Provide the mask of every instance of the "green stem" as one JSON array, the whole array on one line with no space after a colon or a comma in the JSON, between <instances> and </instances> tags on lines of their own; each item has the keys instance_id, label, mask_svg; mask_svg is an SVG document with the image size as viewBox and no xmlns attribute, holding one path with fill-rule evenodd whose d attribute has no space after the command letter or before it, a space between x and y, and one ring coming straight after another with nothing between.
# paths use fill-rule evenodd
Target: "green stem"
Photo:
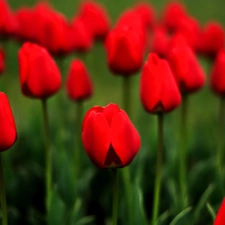
<instances>
[{"instance_id":1,"label":"green stem","mask_svg":"<svg viewBox=\"0 0 225 225\"><path fill-rule=\"evenodd\" d=\"M132 214L133 216L132 209L133 209L132 204L132 192L131 188L132 188L131 182L130 171L130 167L128 166L122 169L122 175L124 186L126 201L127 206L128 210L128 214L127 216L128 220L128 224L130 225L133 223ZM123 76L123 107L126 113L127 113L129 117L131 113L130 111L131 93L131 77L129 76Z\"/></svg>"},{"instance_id":2,"label":"green stem","mask_svg":"<svg viewBox=\"0 0 225 225\"><path fill-rule=\"evenodd\" d=\"M123 76L123 105L124 109L128 115L129 116L131 116L131 110L130 106L131 98L131 78L133 77L127 76Z\"/></svg>"},{"instance_id":3,"label":"green stem","mask_svg":"<svg viewBox=\"0 0 225 225\"><path fill-rule=\"evenodd\" d=\"M186 170L187 160L187 151L186 147L187 143L186 139L187 131L187 123L188 97L187 95L183 95L183 98L181 108L181 114L180 129L181 127L180 134L180 140L179 159L179 180L181 193L181 197L182 209L184 209L186 208L188 204L187 185L187 174Z\"/></svg>"},{"instance_id":4,"label":"green stem","mask_svg":"<svg viewBox=\"0 0 225 225\"><path fill-rule=\"evenodd\" d=\"M46 211L48 215L51 201L51 195L52 177L52 155L50 145L50 141L49 126L49 122L47 108L47 101L48 100L44 99L42 101L43 114L44 120L44 126L45 144L45 155L46 165L45 176L46 182L45 180L46 190L46 199L45 197Z\"/></svg>"},{"instance_id":5,"label":"green stem","mask_svg":"<svg viewBox=\"0 0 225 225\"><path fill-rule=\"evenodd\" d=\"M220 175L222 170L223 169L224 157L224 143L223 139L224 133L223 134L225 122L225 98L223 97L220 98L220 103L218 119L218 133L217 138L218 136L217 145L217 155L218 171Z\"/></svg>"},{"instance_id":6,"label":"green stem","mask_svg":"<svg viewBox=\"0 0 225 225\"><path fill-rule=\"evenodd\" d=\"M78 175L79 175L80 167L80 162L81 158L80 155L81 151L80 147L81 139L82 119L83 115L83 101L79 101L77 102L76 103L76 134L75 143L74 156L74 160L75 174Z\"/></svg>"},{"instance_id":7,"label":"green stem","mask_svg":"<svg viewBox=\"0 0 225 225\"><path fill-rule=\"evenodd\" d=\"M112 225L117 225L118 215L118 201L119 197L118 184L118 169L116 168L112 170L113 174L113 197L112 214Z\"/></svg>"},{"instance_id":8,"label":"green stem","mask_svg":"<svg viewBox=\"0 0 225 225\"><path fill-rule=\"evenodd\" d=\"M159 211L160 195L161 184L162 176L162 169L163 151L163 114L158 114L158 148L157 155L156 174L155 182L154 193L153 209L152 216L152 225L156 225L157 223Z\"/></svg>"},{"instance_id":9,"label":"green stem","mask_svg":"<svg viewBox=\"0 0 225 225\"><path fill-rule=\"evenodd\" d=\"M2 163L1 152L0 155L0 196L1 200L2 216L2 225L6 225L8 224L7 219L7 208L6 199L5 188L4 181L3 168Z\"/></svg>"}]
</instances>

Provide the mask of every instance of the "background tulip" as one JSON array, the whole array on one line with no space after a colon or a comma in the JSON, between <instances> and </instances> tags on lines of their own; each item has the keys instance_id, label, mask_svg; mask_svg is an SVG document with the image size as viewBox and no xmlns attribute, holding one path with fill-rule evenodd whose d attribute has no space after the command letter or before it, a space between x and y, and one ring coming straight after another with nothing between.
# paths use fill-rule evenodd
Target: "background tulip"
<instances>
[{"instance_id":1,"label":"background tulip","mask_svg":"<svg viewBox=\"0 0 225 225\"><path fill-rule=\"evenodd\" d=\"M131 163L131 162L137 153L140 147L140 138L138 132L132 124L126 113L122 110L115 104L110 104L105 107L96 106L90 109L86 114L84 118L82 129L82 141L86 152L93 163L97 166L101 168L107 168L124 167Z\"/></svg>"},{"instance_id":2,"label":"background tulip","mask_svg":"<svg viewBox=\"0 0 225 225\"><path fill-rule=\"evenodd\" d=\"M25 43L21 48L19 52L20 79L21 89L24 95L34 98L39 98L43 99L51 96L57 92L60 88L61 82L61 78L60 73L57 66L45 48L42 47L35 44L29 43Z\"/></svg>"},{"instance_id":3,"label":"background tulip","mask_svg":"<svg viewBox=\"0 0 225 225\"><path fill-rule=\"evenodd\" d=\"M0 49L0 73L1 75L4 70L5 68L5 55L2 49Z\"/></svg>"},{"instance_id":4,"label":"background tulip","mask_svg":"<svg viewBox=\"0 0 225 225\"><path fill-rule=\"evenodd\" d=\"M15 142L17 137L16 127L11 109L7 96L2 92L0 92L0 134L1 132L0 139L0 152L6 150L12 146Z\"/></svg>"},{"instance_id":5,"label":"background tulip","mask_svg":"<svg viewBox=\"0 0 225 225\"><path fill-rule=\"evenodd\" d=\"M151 53L148 57L146 62L144 65L141 76L140 87L140 93L141 101L143 105L146 110L151 113L159 113L168 112L178 107L181 101L181 96L175 80L171 70L167 61L158 57L156 53Z\"/></svg>"}]
</instances>

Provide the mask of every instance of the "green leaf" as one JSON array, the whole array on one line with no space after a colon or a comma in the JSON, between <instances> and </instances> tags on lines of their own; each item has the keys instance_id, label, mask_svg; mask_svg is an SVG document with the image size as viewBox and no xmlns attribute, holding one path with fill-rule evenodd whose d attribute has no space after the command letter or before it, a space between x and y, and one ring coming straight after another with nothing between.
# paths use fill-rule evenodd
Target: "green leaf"
<instances>
[{"instance_id":1,"label":"green leaf","mask_svg":"<svg viewBox=\"0 0 225 225\"><path fill-rule=\"evenodd\" d=\"M176 225L179 221L180 220L190 212L192 208L190 207L187 208L179 213L172 221L170 224L171 225Z\"/></svg>"},{"instance_id":2,"label":"green leaf","mask_svg":"<svg viewBox=\"0 0 225 225\"><path fill-rule=\"evenodd\" d=\"M209 212L212 217L213 221L215 220L216 214L210 203L208 203L207 201L206 206Z\"/></svg>"},{"instance_id":3,"label":"green leaf","mask_svg":"<svg viewBox=\"0 0 225 225\"><path fill-rule=\"evenodd\" d=\"M65 224L65 219L66 207L64 203L56 190L53 190L51 194L52 194L51 200L49 213L48 216L48 225L60 225Z\"/></svg>"},{"instance_id":4,"label":"green leaf","mask_svg":"<svg viewBox=\"0 0 225 225\"><path fill-rule=\"evenodd\" d=\"M209 197L213 191L214 189L214 187L211 183L202 195L195 209L194 216L194 221L196 222L198 219L203 208L204 208L207 201Z\"/></svg>"},{"instance_id":5,"label":"green leaf","mask_svg":"<svg viewBox=\"0 0 225 225\"><path fill-rule=\"evenodd\" d=\"M169 217L171 213L170 214L169 210L168 210L164 212L158 217L157 224L163 224Z\"/></svg>"},{"instance_id":6,"label":"green leaf","mask_svg":"<svg viewBox=\"0 0 225 225\"><path fill-rule=\"evenodd\" d=\"M92 223L94 221L94 217L92 216L87 216L85 217L84 217L77 222L76 225L84 225Z\"/></svg>"}]
</instances>

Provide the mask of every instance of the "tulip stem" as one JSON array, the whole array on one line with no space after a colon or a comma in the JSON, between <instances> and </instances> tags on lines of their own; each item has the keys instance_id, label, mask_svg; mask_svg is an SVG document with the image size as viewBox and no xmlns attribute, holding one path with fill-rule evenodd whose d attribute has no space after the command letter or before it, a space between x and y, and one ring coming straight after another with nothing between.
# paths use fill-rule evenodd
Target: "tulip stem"
<instances>
[{"instance_id":1,"label":"tulip stem","mask_svg":"<svg viewBox=\"0 0 225 225\"><path fill-rule=\"evenodd\" d=\"M130 116L131 112L130 110L131 94L131 77L129 76L123 76L123 103L124 109L130 118L131 114Z\"/></svg>"},{"instance_id":2,"label":"tulip stem","mask_svg":"<svg viewBox=\"0 0 225 225\"><path fill-rule=\"evenodd\" d=\"M7 219L7 212L6 195L5 190L4 179L3 168L2 164L2 160L1 153L0 154L0 195L1 201L2 217L2 225L6 225L8 224Z\"/></svg>"},{"instance_id":3,"label":"tulip stem","mask_svg":"<svg viewBox=\"0 0 225 225\"><path fill-rule=\"evenodd\" d=\"M118 200L119 196L118 185L118 169L116 168L114 169L112 169L113 175L113 197L112 214L112 225L117 225L118 213Z\"/></svg>"},{"instance_id":4,"label":"tulip stem","mask_svg":"<svg viewBox=\"0 0 225 225\"><path fill-rule=\"evenodd\" d=\"M162 175L162 169L163 151L163 114L161 113L159 114L158 115L158 147L157 156L156 169L156 173L154 191L154 199L153 204L152 221L151 225L156 225L157 223L159 211L160 198L160 194Z\"/></svg>"},{"instance_id":5,"label":"tulip stem","mask_svg":"<svg viewBox=\"0 0 225 225\"><path fill-rule=\"evenodd\" d=\"M187 152L186 148L187 140L186 142L187 128L187 117L188 101L188 97L187 95L183 95L183 98L181 106L181 114L180 129L181 127L180 134L180 141L179 160L179 180L181 193L181 197L182 209L184 209L186 208L188 204L187 185L187 173L186 169L187 159Z\"/></svg>"},{"instance_id":6,"label":"tulip stem","mask_svg":"<svg viewBox=\"0 0 225 225\"><path fill-rule=\"evenodd\" d=\"M44 127L45 145L45 154L46 166L45 175L46 195L45 200L46 210L47 214L48 214L50 207L51 199L51 195L52 177L52 154L50 144L49 124L49 122L47 108L47 101L48 100L44 99L42 101L43 114L44 120Z\"/></svg>"},{"instance_id":7,"label":"tulip stem","mask_svg":"<svg viewBox=\"0 0 225 225\"><path fill-rule=\"evenodd\" d=\"M77 102L76 103L76 135L75 142L74 157L74 161L75 173L78 177L79 174L80 168L80 158L81 148L80 150L81 136L82 123L83 109L83 101L79 101Z\"/></svg>"},{"instance_id":8,"label":"tulip stem","mask_svg":"<svg viewBox=\"0 0 225 225\"><path fill-rule=\"evenodd\" d=\"M219 174L221 173L224 161L224 143L223 138L224 134L223 134L225 122L225 98L221 96L220 101L218 120L218 132L217 139L218 137L217 143L218 147L217 145L218 150L217 151L218 170Z\"/></svg>"},{"instance_id":9,"label":"tulip stem","mask_svg":"<svg viewBox=\"0 0 225 225\"><path fill-rule=\"evenodd\" d=\"M133 208L132 203L132 192L131 187L132 187L131 183L130 172L130 167L128 166L124 168L123 167L122 172L123 179L125 194L127 203L128 211L128 224L131 225L133 220L132 217L133 213L132 212ZM129 76L123 76L123 104L125 112L127 113L130 118L131 114L130 109L131 95L131 77Z\"/></svg>"}]
</instances>

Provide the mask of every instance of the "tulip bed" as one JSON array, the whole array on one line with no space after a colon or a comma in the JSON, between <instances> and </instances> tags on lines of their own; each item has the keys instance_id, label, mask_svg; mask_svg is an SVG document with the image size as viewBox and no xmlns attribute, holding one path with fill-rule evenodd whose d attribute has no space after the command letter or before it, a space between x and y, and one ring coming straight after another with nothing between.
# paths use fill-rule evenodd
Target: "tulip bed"
<instances>
[{"instance_id":1,"label":"tulip bed","mask_svg":"<svg viewBox=\"0 0 225 225\"><path fill-rule=\"evenodd\" d=\"M113 42L113 33L104 46L102 39L95 40L90 48L90 41L83 36L81 46L73 46L73 51L55 49L53 39L48 50L55 61L61 73L61 89L48 96L49 86L41 93L32 93L20 86L20 76L28 67L22 67L23 61L29 54L29 47L22 52L21 47L25 38L20 34L14 39L2 38L0 45L4 52L4 56L0 56L0 68L4 57L5 68L0 75L0 91L7 95L14 115L17 133L17 140L9 150L1 152L8 210L8 225L26 224L37 225L41 224L56 225L169 225L225 225L225 206L223 201L225 194L224 144L225 128L225 111L222 105L224 100L225 86L222 79L216 78L214 93L210 79L216 56L220 49L213 53L204 46L196 47L192 28L181 30L188 38L188 46L196 49L195 56L204 74L205 84L202 77L195 88L199 90L189 95L192 89L180 85L181 94L174 88L175 80L168 82L170 86L164 95L172 98L173 102L161 100L159 105L152 106L148 98L157 84L148 86L142 69L149 66L139 66L139 60L144 64L147 60L150 66L146 70L146 78L151 72L165 75L165 80L168 73L164 59L162 64L161 58L166 58L164 32L155 23L154 32L149 34L149 45L142 59L138 58L132 65L122 58L122 66L109 59L111 54L106 51ZM113 123L115 135L124 121L130 126L126 144L117 137L121 146L131 151L127 146L133 147L131 156L125 153L119 159L112 155L102 163L101 152L93 153L89 151L98 151L97 147L102 146L95 143L95 134L100 138L101 134L91 133L85 134L85 125L82 126L84 116L88 121L86 112L93 106L106 106L114 113L120 110L114 105L107 106L110 102L127 111L129 118ZM189 16L193 16L201 26L212 20L219 22L224 32L225 17L222 0L197 0L193 3L189 1L178 1L185 6ZM52 169L51 198L47 198L46 177L46 119L43 123L43 101L46 97L51 97L47 99L50 148L52 153ZM109 15L113 27L119 16L136 3L129 0L119 2L118 1L97 1L104 6ZM51 4L68 18L73 18L79 7L79 2L52 0ZM160 144L163 150L161 174L162 178L158 210L155 211L156 194L155 179L159 174L157 167L157 154ZM81 72L87 76L82 80L83 84L73 88L73 78L67 81L68 74ZM151 4L159 18L167 1L152 0ZM8 2L12 10L18 10L24 3L31 7L37 2L31 1L12 1ZM182 120L183 100L188 92L188 106L186 119ZM124 36L132 38L133 44L136 48L135 57L140 49L135 46L136 34L123 30ZM158 128L162 114L164 122L161 143L159 139ZM215 73L225 72L225 64L221 53L221 63ZM118 170L118 188L115 187L114 170L118 165ZM186 149L183 168L180 157L182 149ZM0 111L0 135L4 137L6 131L1 131L2 111ZM119 193L118 208L114 200L117 189ZM59 81L49 85L57 90ZM104 114L102 108L94 109L92 111ZM0 136L0 150L4 149L3 142ZM171 54L170 60L177 61L176 57ZM182 70L174 62L174 67L178 68L177 73ZM33 52L39 54L39 48L31 53L34 60ZM182 178L182 167L187 174ZM156 45L151 45L156 39L160 41ZM195 70L195 61L189 71ZM48 59L49 65L53 68L52 60ZM43 73L42 66L36 75ZM124 181L129 173L127 186ZM98 126L107 127L100 121ZM18 50L22 56L18 61ZM155 55L148 56L154 49ZM109 151L114 151L110 143ZM179 37L177 42L184 43ZM182 184L186 184L182 193ZM111 127L111 120L106 116ZM189 55L189 51L185 51L185 55ZM129 81L125 77L131 75ZM223 152L218 157L218 151ZM118 220L115 214L118 210ZM46 39L42 44L47 45ZM140 44L140 48L147 47ZM117 76L119 72L124 76ZM144 90L141 96L140 89ZM140 87L141 76L143 80ZM139 135L141 143L139 147ZM90 139L93 143L87 143ZM219 208L221 209L216 217Z\"/></svg>"}]
</instances>

